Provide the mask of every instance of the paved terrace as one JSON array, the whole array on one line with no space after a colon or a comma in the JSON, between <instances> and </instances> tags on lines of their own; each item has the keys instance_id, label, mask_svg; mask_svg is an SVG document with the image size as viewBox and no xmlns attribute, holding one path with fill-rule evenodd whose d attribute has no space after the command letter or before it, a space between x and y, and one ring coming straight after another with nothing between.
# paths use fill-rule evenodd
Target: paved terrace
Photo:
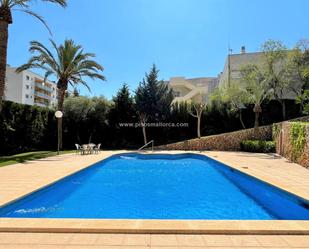
<instances>
[{"instance_id":1,"label":"paved terrace","mask_svg":"<svg viewBox=\"0 0 309 249\"><path fill-rule=\"evenodd\" d=\"M45 228L56 226L58 221L47 220L43 222L30 219L25 223L12 219L0 219L0 248L8 249L13 248L94 248L133 248L182 249L205 248L309 248L309 235L239 235L183 234L177 233L186 233L186 229L197 228L197 233L207 233L208 221L194 226L194 222L181 223L177 221L171 224L168 234L128 234L124 232L104 234L93 229L83 234L83 230L77 230L73 233L64 229L61 233L55 233ZM17 164L0 168L0 205L10 202L58 180L109 156L123 151L109 151L98 155L82 156L71 154L48 158L21 164ZM204 154L238 169L300 196L309 200L309 170L295 164L289 163L286 159L264 154L253 154L237 152L205 152ZM224 221L218 221L218 227L223 227L220 233L230 233L229 228L234 226L236 233L239 226L244 230L253 229L260 226L259 222L251 222L249 226L240 221L224 224ZM278 228L287 227L293 232L295 227L299 230L303 229L309 231L309 222L298 223L290 222L277 224L275 220L271 226ZM38 228L43 228L44 233L35 233L30 229L28 233L16 233L16 227L20 226L22 231L26 230L34 224ZM149 227L150 223L132 220L130 225ZM122 222L109 221L109 225L118 228L123 228ZM68 221L65 227L69 224L78 229L84 224ZM92 223L93 228L100 226L95 219ZM155 227L158 223L150 221ZM206 231L200 228L206 226ZM175 151L167 153L180 153ZM175 233L170 232L175 228ZM86 226L92 222L87 222Z\"/></svg>"}]
</instances>

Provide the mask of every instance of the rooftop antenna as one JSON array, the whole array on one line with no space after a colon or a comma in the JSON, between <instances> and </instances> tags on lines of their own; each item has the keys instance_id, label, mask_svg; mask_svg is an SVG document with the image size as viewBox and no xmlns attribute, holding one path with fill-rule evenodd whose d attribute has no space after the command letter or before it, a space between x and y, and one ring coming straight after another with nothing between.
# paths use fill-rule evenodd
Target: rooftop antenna
<instances>
[{"instance_id":1,"label":"rooftop antenna","mask_svg":"<svg viewBox=\"0 0 309 249\"><path fill-rule=\"evenodd\" d=\"M228 41L228 54L232 54L233 53L233 49L230 47L230 43Z\"/></svg>"},{"instance_id":2,"label":"rooftop antenna","mask_svg":"<svg viewBox=\"0 0 309 249\"><path fill-rule=\"evenodd\" d=\"M230 86L231 73L230 60L230 55L232 55L233 49L230 48L230 44L228 42L228 86Z\"/></svg>"}]
</instances>

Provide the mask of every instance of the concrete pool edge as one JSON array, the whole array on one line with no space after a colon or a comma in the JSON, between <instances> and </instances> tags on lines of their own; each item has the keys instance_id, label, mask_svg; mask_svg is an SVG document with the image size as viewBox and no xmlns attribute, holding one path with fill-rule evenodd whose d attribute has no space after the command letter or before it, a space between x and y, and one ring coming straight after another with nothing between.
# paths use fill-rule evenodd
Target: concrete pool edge
<instances>
[{"instance_id":1,"label":"concrete pool edge","mask_svg":"<svg viewBox=\"0 0 309 249\"><path fill-rule=\"evenodd\" d=\"M0 218L0 232L13 232L54 233L115 233L138 234L219 234L242 235L309 235L309 221L295 221L291 220L263 221L256 220L252 221L238 220L137 220L95 219L22 219Z\"/></svg>"}]
</instances>

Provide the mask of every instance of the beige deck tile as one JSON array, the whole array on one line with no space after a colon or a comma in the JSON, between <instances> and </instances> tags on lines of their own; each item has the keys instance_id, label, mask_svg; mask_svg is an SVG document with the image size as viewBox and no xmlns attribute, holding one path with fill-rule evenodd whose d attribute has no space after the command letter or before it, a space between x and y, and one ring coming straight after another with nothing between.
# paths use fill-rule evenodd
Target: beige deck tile
<instances>
[{"instance_id":1,"label":"beige deck tile","mask_svg":"<svg viewBox=\"0 0 309 249\"><path fill-rule=\"evenodd\" d=\"M74 234L69 241L68 245L69 244L76 245L95 245L98 239L99 235L97 234Z\"/></svg>"},{"instance_id":2,"label":"beige deck tile","mask_svg":"<svg viewBox=\"0 0 309 249\"><path fill-rule=\"evenodd\" d=\"M130 235L125 235L124 242L123 240L123 245L127 245L144 246L150 246L150 235L148 234L128 234Z\"/></svg>"},{"instance_id":3,"label":"beige deck tile","mask_svg":"<svg viewBox=\"0 0 309 249\"><path fill-rule=\"evenodd\" d=\"M282 237L284 241L285 241L290 245L288 246L294 247L298 247L309 248L309 236L303 236L298 235L294 236L279 236Z\"/></svg>"},{"instance_id":4,"label":"beige deck tile","mask_svg":"<svg viewBox=\"0 0 309 249\"><path fill-rule=\"evenodd\" d=\"M16 234L16 235L13 242L15 244L42 244L42 242L46 236L45 234L39 233L31 234L33 233L18 233L20 234Z\"/></svg>"},{"instance_id":5,"label":"beige deck tile","mask_svg":"<svg viewBox=\"0 0 309 249\"><path fill-rule=\"evenodd\" d=\"M223 247L232 245L232 241L230 236L226 235L202 235L206 245L210 247L212 246L215 247Z\"/></svg>"},{"instance_id":6,"label":"beige deck tile","mask_svg":"<svg viewBox=\"0 0 309 249\"><path fill-rule=\"evenodd\" d=\"M66 246L62 249L119 249L122 247L118 246L101 246L91 245L93 246L81 245L78 246L74 245L69 245L71 246Z\"/></svg>"},{"instance_id":7,"label":"beige deck tile","mask_svg":"<svg viewBox=\"0 0 309 249\"><path fill-rule=\"evenodd\" d=\"M23 244L21 245L9 245L1 246L0 244L0 249L65 249L65 247L60 245L35 245Z\"/></svg>"},{"instance_id":8,"label":"beige deck tile","mask_svg":"<svg viewBox=\"0 0 309 249\"><path fill-rule=\"evenodd\" d=\"M154 249L179 249L179 247L173 246L167 246L169 247L161 246L152 246L149 248ZM186 249L188 249L187 246ZM194 248L196 249L196 247Z\"/></svg>"},{"instance_id":9,"label":"beige deck tile","mask_svg":"<svg viewBox=\"0 0 309 249\"><path fill-rule=\"evenodd\" d=\"M204 246L206 245L203 239L202 235L176 235L176 238L178 242L178 246Z\"/></svg>"},{"instance_id":10,"label":"beige deck tile","mask_svg":"<svg viewBox=\"0 0 309 249\"><path fill-rule=\"evenodd\" d=\"M36 234L30 233L0 233L0 244L6 243L9 244L41 244L43 243L47 245L56 245L67 244L70 240L72 236L72 234L60 233L53 234L51 233L47 234L43 233L34 233Z\"/></svg>"},{"instance_id":11,"label":"beige deck tile","mask_svg":"<svg viewBox=\"0 0 309 249\"><path fill-rule=\"evenodd\" d=\"M0 233L0 244L9 244L14 242L16 238L16 234L12 233Z\"/></svg>"},{"instance_id":12,"label":"beige deck tile","mask_svg":"<svg viewBox=\"0 0 309 249\"><path fill-rule=\"evenodd\" d=\"M289 246L287 242L281 237L274 235L275 236L261 235L257 235L259 236L255 236L260 245L267 247L287 247Z\"/></svg>"},{"instance_id":13,"label":"beige deck tile","mask_svg":"<svg viewBox=\"0 0 309 249\"><path fill-rule=\"evenodd\" d=\"M118 246L123 245L124 239L125 239L125 235L123 234L99 234L98 238L97 239L95 244L97 245L112 246Z\"/></svg>"},{"instance_id":14,"label":"beige deck tile","mask_svg":"<svg viewBox=\"0 0 309 249\"><path fill-rule=\"evenodd\" d=\"M171 246L178 246L178 242L176 236L177 235L151 235L151 246L166 246L164 247Z\"/></svg>"},{"instance_id":15,"label":"beige deck tile","mask_svg":"<svg viewBox=\"0 0 309 249\"><path fill-rule=\"evenodd\" d=\"M150 246L121 246L120 249L150 249Z\"/></svg>"},{"instance_id":16,"label":"beige deck tile","mask_svg":"<svg viewBox=\"0 0 309 249\"><path fill-rule=\"evenodd\" d=\"M230 238L232 242L233 245L237 247L256 247L261 246L261 245L254 236L238 235L234 235L236 236L230 236Z\"/></svg>"}]
</instances>

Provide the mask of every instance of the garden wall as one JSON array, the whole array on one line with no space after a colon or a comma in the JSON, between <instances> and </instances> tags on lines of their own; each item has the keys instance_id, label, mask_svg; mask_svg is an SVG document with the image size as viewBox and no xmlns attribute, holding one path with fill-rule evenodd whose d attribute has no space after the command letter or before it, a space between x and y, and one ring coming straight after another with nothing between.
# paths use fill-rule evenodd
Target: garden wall
<instances>
[{"instance_id":1,"label":"garden wall","mask_svg":"<svg viewBox=\"0 0 309 249\"><path fill-rule=\"evenodd\" d=\"M285 122L278 124L274 125L274 139L276 143L276 152L286 158L293 162L295 162L305 167L309 167L309 122Z\"/></svg>"},{"instance_id":2,"label":"garden wall","mask_svg":"<svg viewBox=\"0 0 309 249\"><path fill-rule=\"evenodd\" d=\"M273 125L265 126L260 127L257 135L255 134L254 129L248 129L216 135L209 136L203 137L199 140L198 138L170 144L155 147L155 149L160 150L196 150L200 151L205 150L231 151L241 151L240 143L245 140L272 140L273 134ZM308 116L299 118L293 120L297 121L299 120L304 121L309 120Z\"/></svg>"},{"instance_id":3,"label":"garden wall","mask_svg":"<svg viewBox=\"0 0 309 249\"><path fill-rule=\"evenodd\" d=\"M272 137L272 126L264 126L259 128L258 136L255 134L254 129L249 129L243 130L227 133L222 134L203 137L200 139L194 139L188 140L181 142L159 146L156 147L156 149L161 150L208 150L231 151L240 151L240 143L245 140L255 139L260 140L270 140Z\"/></svg>"}]
</instances>

